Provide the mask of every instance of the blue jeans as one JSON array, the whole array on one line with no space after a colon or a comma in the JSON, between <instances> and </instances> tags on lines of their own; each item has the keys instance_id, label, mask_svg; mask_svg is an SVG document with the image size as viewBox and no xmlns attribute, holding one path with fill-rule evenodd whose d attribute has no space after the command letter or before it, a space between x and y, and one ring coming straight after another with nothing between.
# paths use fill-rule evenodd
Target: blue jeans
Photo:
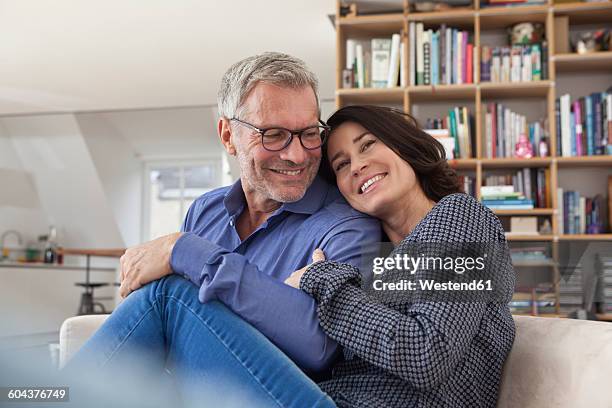
<instances>
[{"instance_id":1,"label":"blue jeans","mask_svg":"<svg viewBox=\"0 0 612 408\"><path fill-rule=\"evenodd\" d=\"M109 372L139 367L145 375L159 376L170 371L183 400L193 403L213 403L209 406L272 407L335 407L334 402L285 355L262 334L219 302L199 303L197 286L176 275L169 275L130 294L68 364L67 371L86 367Z\"/></svg>"}]
</instances>

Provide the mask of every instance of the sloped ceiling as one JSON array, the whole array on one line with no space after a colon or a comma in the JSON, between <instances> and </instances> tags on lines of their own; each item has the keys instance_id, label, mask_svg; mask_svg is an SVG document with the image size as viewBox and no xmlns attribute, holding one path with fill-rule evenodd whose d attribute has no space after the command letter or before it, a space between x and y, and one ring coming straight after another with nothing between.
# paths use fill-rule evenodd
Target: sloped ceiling
<instances>
[{"instance_id":1,"label":"sloped ceiling","mask_svg":"<svg viewBox=\"0 0 612 408\"><path fill-rule=\"evenodd\" d=\"M234 62L246 56L269 50L288 52L305 60L320 78L322 97L333 97L335 62L335 33L326 15L334 13L335 0L229 0L222 2L215 0L53 0L0 0L0 115L14 114L76 111L115 110L139 108L214 105L218 83L224 71Z\"/></svg>"}]
</instances>

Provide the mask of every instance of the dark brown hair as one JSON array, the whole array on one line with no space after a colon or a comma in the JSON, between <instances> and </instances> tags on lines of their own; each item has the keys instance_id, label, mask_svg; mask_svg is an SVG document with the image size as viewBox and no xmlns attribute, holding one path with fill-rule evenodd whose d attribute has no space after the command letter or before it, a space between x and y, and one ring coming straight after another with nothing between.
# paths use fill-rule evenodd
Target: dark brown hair
<instances>
[{"instance_id":1,"label":"dark brown hair","mask_svg":"<svg viewBox=\"0 0 612 408\"><path fill-rule=\"evenodd\" d=\"M441 143L420 128L416 120L411 116L399 110L386 107L367 105L355 105L345 107L335 112L326 123L332 128L329 138L333 137L333 131L346 122L354 122L359 124L375 136L411 166L415 173L423 191L428 198L437 202L445 196L454 193L463 192L456 173L449 165L445 157L445 150ZM324 146L320 172L327 180L335 184L335 175L329 164L326 145Z\"/></svg>"}]
</instances>

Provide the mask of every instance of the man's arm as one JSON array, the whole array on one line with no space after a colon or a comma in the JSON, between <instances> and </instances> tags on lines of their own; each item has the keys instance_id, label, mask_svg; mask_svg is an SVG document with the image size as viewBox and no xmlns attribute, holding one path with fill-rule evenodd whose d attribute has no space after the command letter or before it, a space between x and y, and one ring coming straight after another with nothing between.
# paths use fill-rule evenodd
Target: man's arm
<instances>
[{"instance_id":1,"label":"man's arm","mask_svg":"<svg viewBox=\"0 0 612 408\"><path fill-rule=\"evenodd\" d=\"M172 252L171 265L173 271L185 277L200 287L199 299L203 302L218 299L264 334L302 368L308 371L320 371L326 368L334 357L338 345L324 333L319 324L315 301L302 291L291 287L261 271L243 256L229 251L192 233L185 233L176 243ZM363 245L372 244L380 240L380 228L377 221L364 217L355 217L341 222L332 229L323 240L322 247L328 258L359 266Z\"/></svg>"}]
</instances>

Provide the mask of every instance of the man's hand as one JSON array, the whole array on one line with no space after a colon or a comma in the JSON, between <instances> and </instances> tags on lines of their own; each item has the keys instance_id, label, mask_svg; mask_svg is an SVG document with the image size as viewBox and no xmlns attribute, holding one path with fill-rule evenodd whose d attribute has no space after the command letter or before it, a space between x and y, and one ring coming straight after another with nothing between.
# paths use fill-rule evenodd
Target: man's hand
<instances>
[{"instance_id":1,"label":"man's hand","mask_svg":"<svg viewBox=\"0 0 612 408\"><path fill-rule=\"evenodd\" d=\"M121 284L119 291L122 298L128 296L132 291L136 290L150 282L161 278L172 273L170 265L170 257L175 244L183 233L173 233L133 247L128 248L120 260L121 274L120 272Z\"/></svg>"},{"instance_id":2,"label":"man's hand","mask_svg":"<svg viewBox=\"0 0 612 408\"><path fill-rule=\"evenodd\" d=\"M300 280L302 276L306 270L311 264L310 264L298 270L293 273L286 279L284 283L295 288L299 289ZM326 260L323 250L316 248L312 255L312 263Z\"/></svg>"}]
</instances>

